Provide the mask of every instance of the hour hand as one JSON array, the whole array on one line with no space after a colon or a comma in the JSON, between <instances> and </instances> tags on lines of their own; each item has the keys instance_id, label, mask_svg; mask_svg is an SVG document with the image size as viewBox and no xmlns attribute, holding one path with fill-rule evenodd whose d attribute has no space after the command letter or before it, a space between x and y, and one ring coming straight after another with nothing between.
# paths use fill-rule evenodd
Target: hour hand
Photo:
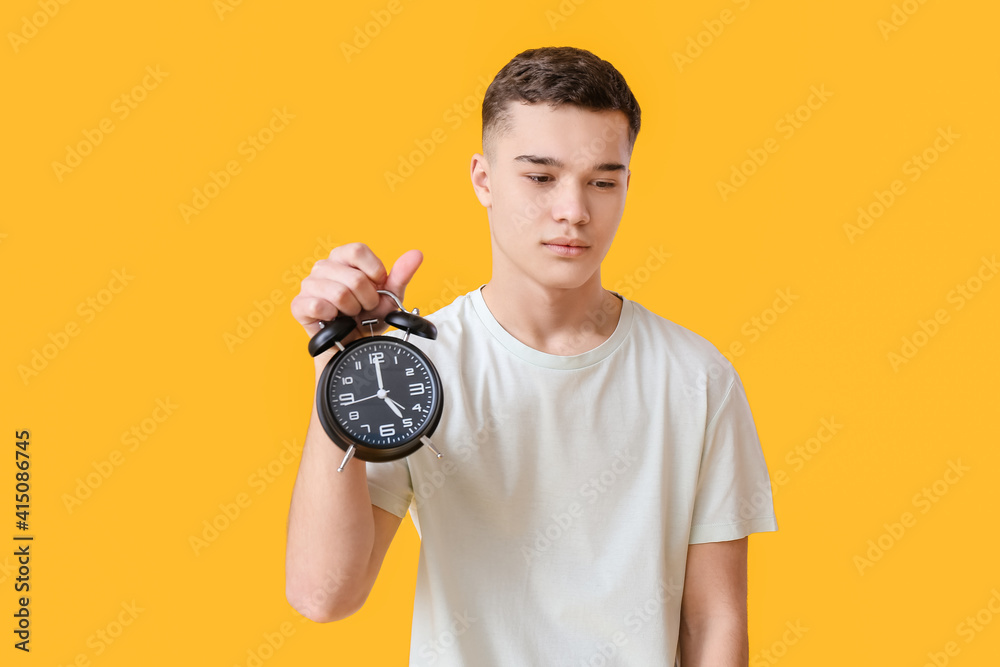
<instances>
[{"instance_id":1,"label":"hour hand","mask_svg":"<svg viewBox=\"0 0 1000 667\"><path fill-rule=\"evenodd\" d=\"M402 414L396 406L393 400L386 397L383 399L386 403L398 417L402 418Z\"/></svg>"}]
</instances>

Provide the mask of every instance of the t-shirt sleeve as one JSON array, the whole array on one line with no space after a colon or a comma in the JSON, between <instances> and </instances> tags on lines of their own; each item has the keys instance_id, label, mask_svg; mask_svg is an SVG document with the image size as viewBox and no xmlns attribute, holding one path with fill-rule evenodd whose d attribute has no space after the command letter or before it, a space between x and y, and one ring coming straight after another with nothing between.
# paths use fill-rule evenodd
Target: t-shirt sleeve
<instances>
[{"instance_id":1,"label":"t-shirt sleeve","mask_svg":"<svg viewBox=\"0 0 1000 667\"><path fill-rule=\"evenodd\" d=\"M756 532L777 531L777 526L768 471L743 385L734 370L732 381L720 406L707 425L689 539L689 544L735 540Z\"/></svg>"},{"instance_id":2,"label":"t-shirt sleeve","mask_svg":"<svg viewBox=\"0 0 1000 667\"><path fill-rule=\"evenodd\" d=\"M413 497L412 483L407 458L386 462L365 462L369 493L373 504L398 517L404 518Z\"/></svg>"}]
</instances>

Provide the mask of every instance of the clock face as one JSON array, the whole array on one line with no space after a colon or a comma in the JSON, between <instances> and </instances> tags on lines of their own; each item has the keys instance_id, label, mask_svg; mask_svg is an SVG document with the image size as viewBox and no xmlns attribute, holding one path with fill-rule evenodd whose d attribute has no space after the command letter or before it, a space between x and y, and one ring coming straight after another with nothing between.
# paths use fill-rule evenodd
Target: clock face
<instances>
[{"instance_id":1,"label":"clock face","mask_svg":"<svg viewBox=\"0 0 1000 667\"><path fill-rule=\"evenodd\" d=\"M328 398L334 420L352 439L374 447L394 447L414 440L421 434L438 405L440 397L434 374L421 354L411 347L394 341L377 340L350 347L339 355L333 368L328 387Z\"/></svg>"}]
</instances>

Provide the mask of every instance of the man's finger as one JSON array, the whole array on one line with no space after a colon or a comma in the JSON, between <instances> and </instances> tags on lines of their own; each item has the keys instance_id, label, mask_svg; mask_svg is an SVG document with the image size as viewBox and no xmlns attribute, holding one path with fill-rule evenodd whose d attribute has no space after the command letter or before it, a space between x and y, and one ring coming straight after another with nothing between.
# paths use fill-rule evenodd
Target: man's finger
<instances>
[{"instance_id":1,"label":"man's finger","mask_svg":"<svg viewBox=\"0 0 1000 667\"><path fill-rule=\"evenodd\" d=\"M365 243L351 243L333 248L328 259L359 269L376 285L381 284L386 278L386 271L382 262Z\"/></svg>"},{"instance_id":2,"label":"man's finger","mask_svg":"<svg viewBox=\"0 0 1000 667\"><path fill-rule=\"evenodd\" d=\"M421 251L413 249L400 256L393 265L385 284L385 289L395 294L402 300L406 287L422 262L423 257Z\"/></svg>"}]
</instances>

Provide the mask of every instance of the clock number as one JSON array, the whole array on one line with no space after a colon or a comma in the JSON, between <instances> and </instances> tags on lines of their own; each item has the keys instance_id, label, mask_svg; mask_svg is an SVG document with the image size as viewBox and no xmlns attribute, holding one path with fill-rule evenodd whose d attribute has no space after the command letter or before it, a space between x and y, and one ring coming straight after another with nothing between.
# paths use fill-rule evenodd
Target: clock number
<instances>
[{"instance_id":1,"label":"clock number","mask_svg":"<svg viewBox=\"0 0 1000 667\"><path fill-rule=\"evenodd\" d=\"M398 356L394 355L394 363L397 364L398 364Z\"/></svg>"},{"instance_id":2,"label":"clock number","mask_svg":"<svg viewBox=\"0 0 1000 667\"><path fill-rule=\"evenodd\" d=\"M350 412L349 412L348 416L350 420L358 420L360 416L359 411L352 411Z\"/></svg>"},{"instance_id":3,"label":"clock number","mask_svg":"<svg viewBox=\"0 0 1000 667\"><path fill-rule=\"evenodd\" d=\"M371 428L369 424L361 424L362 429L363 428L369 433L371 432Z\"/></svg>"},{"instance_id":4,"label":"clock number","mask_svg":"<svg viewBox=\"0 0 1000 667\"><path fill-rule=\"evenodd\" d=\"M357 361L355 366L356 370L361 370L362 368L361 362L359 361Z\"/></svg>"},{"instance_id":5,"label":"clock number","mask_svg":"<svg viewBox=\"0 0 1000 667\"><path fill-rule=\"evenodd\" d=\"M395 429L394 425L390 424L384 424L380 426L379 432L381 436L386 437L391 436L395 434Z\"/></svg>"},{"instance_id":6,"label":"clock number","mask_svg":"<svg viewBox=\"0 0 1000 667\"><path fill-rule=\"evenodd\" d=\"M354 401L354 394L352 393L339 394L338 399L341 404L352 404Z\"/></svg>"},{"instance_id":7,"label":"clock number","mask_svg":"<svg viewBox=\"0 0 1000 667\"><path fill-rule=\"evenodd\" d=\"M351 376L344 376L342 379L342 384L345 385L353 384L353 379L355 379Z\"/></svg>"},{"instance_id":8,"label":"clock number","mask_svg":"<svg viewBox=\"0 0 1000 667\"><path fill-rule=\"evenodd\" d=\"M374 364L377 362L381 363L384 359L384 353L379 351L380 352L373 352L369 354L369 363Z\"/></svg>"},{"instance_id":9,"label":"clock number","mask_svg":"<svg viewBox=\"0 0 1000 667\"><path fill-rule=\"evenodd\" d=\"M402 422L403 427L407 428L411 428L412 426L412 419L408 418L404 418Z\"/></svg>"},{"instance_id":10,"label":"clock number","mask_svg":"<svg viewBox=\"0 0 1000 667\"><path fill-rule=\"evenodd\" d=\"M422 409L420 404L416 404L410 409L420 412L422 412Z\"/></svg>"},{"instance_id":11,"label":"clock number","mask_svg":"<svg viewBox=\"0 0 1000 667\"><path fill-rule=\"evenodd\" d=\"M411 368L407 368L405 374L407 376L413 376L415 372L415 369Z\"/></svg>"},{"instance_id":12,"label":"clock number","mask_svg":"<svg viewBox=\"0 0 1000 667\"><path fill-rule=\"evenodd\" d=\"M425 389L422 383L409 384L410 394L412 396L425 394Z\"/></svg>"}]
</instances>

